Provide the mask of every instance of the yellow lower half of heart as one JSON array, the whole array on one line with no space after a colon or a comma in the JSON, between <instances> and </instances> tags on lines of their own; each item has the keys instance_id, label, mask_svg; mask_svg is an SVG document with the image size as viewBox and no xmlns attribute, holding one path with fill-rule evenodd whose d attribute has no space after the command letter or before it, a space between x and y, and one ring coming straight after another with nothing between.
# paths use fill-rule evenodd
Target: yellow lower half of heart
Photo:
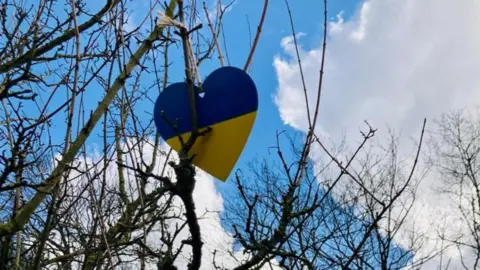
<instances>
[{"instance_id":1,"label":"yellow lower half of heart","mask_svg":"<svg viewBox=\"0 0 480 270\"><path fill-rule=\"evenodd\" d=\"M255 120L257 111L255 111L226 121L220 122L210 126L211 130L203 136L198 137L194 145L189 153L194 155L193 164L221 181L226 181L241 154L249 136ZM179 137L175 136L165 141L173 149L178 152L181 150L181 143ZM184 143L189 139L191 132L180 134ZM207 130L204 127L200 132Z\"/></svg>"}]
</instances>

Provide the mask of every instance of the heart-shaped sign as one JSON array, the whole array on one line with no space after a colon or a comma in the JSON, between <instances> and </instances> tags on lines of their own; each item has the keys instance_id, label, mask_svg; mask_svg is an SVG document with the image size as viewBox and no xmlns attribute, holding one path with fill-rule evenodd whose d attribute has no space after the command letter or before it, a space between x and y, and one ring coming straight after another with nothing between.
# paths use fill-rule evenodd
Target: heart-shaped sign
<instances>
[{"instance_id":1,"label":"heart-shaped sign","mask_svg":"<svg viewBox=\"0 0 480 270\"><path fill-rule=\"evenodd\" d=\"M198 87L194 87L196 92L196 112L199 132L212 128L205 135L198 138L189 152L194 155L193 164L220 180L225 181L236 163L246 143L254 123L258 106L258 99L256 86L250 76L242 70L237 68L228 66L217 69L210 74L202 84L203 93L200 92ZM170 147L178 152L182 148L180 137L186 143L192 131L191 111L187 84L182 82L169 85L161 92L156 102L154 110L154 119L158 132Z\"/></svg>"}]
</instances>

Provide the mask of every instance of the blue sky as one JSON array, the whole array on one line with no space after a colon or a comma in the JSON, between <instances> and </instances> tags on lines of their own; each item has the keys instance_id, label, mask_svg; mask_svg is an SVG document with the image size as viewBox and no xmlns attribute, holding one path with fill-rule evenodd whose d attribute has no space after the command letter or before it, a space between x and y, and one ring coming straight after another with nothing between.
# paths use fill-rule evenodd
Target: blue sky
<instances>
[{"instance_id":1,"label":"blue sky","mask_svg":"<svg viewBox=\"0 0 480 270\"><path fill-rule=\"evenodd\" d=\"M386 125L403 131L402 141L418 138L419 128L424 117L431 119L451 109L478 105L480 94L478 90L480 67L479 57L480 39L478 28L480 21L480 5L474 1L425 0L421 1L389 0L346 0L342 1L329 1L328 14L331 22L341 10L344 22L338 24L329 34L327 65L320 118L321 128L334 138L339 138L344 127L348 136L358 138L358 129L365 119L379 129L379 137L385 135ZM276 131L286 130L288 134L296 132L290 126L301 127L305 120L304 105L291 101L296 97L303 97L296 61L288 49L281 45L281 39L292 35L286 7L283 0L271 1L262 33L251 67L251 75L257 85L259 96L259 107L257 119L250 138L236 167L247 173L248 169L245 165L255 157L264 158L269 157L268 148L275 144ZM306 1L290 0L296 31L306 33L299 41L303 55L302 61L310 94L315 91L318 74L318 54L307 54L320 48L323 30L323 1ZM236 0L236 5L225 15L224 26L229 58L232 66L243 67L248 53L250 36L246 18L248 14L251 32L254 36L264 1ZM431 213L449 211L447 199L431 192L430 187L438 185L438 178L430 177L424 181L419 189L417 210L415 224L422 224L415 229L423 229L432 239L436 237L428 226L443 219ZM157 93L153 89L134 113L145 123L150 121ZM184 74L181 51L172 48L170 59L175 63L170 69L170 82L182 81ZM85 93L85 114L94 109L104 92L94 81ZM131 23L136 26L147 12L148 1L128 1L128 10L133 10ZM209 193L213 198L219 190L224 200L228 200L233 181L225 183L214 181L215 189ZM86 144L89 149L102 149L101 121ZM200 73L203 78L220 65L214 56L200 68ZM66 89L60 89L53 98L51 108L65 101ZM65 130L64 118L65 112L60 112L52 125L59 130ZM98 11L104 1L87 0L87 8L92 12ZM154 75L143 73L140 84L145 87L152 85ZM61 15L71 9L66 1L60 1L56 7ZM64 132L54 132L53 140L59 142L63 140ZM51 92L47 90L42 93L43 103ZM205 184L196 186L200 190L211 182L200 179ZM279 96L279 107L273 101L273 95ZM32 106L24 109L26 113L37 109ZM401 151L410 151L411 147L402 147ZM208 35L209 31L206 25L202 31ZM361 14L352 21L355 12ZM151 27L147 24L142 30L146 31ZM280 56L281 61L275 63L276 56ZM279 62L285 66L283 70L278 66ZM129 80L126 87L130 87L133 80ZM87 34L81 41L85 45ZM287 126L281 120L289 121ZM29 3L39 4L35 0Z\"/></svg>"},{"instance_id":2,"label":"blue sky","mask_svg":"<svg viewBox=\"0 0 480 270\"><path fill-rule=\"evenodd\" d=\"M278 86L277 78L273 64L274 55L283 54L280 45L282 39L292 34L286 4L282 1L271 1L262 33L252 64L250 74L257 85L259 97L259 106L257 118L250 137L240 158L237 163L237 168L242 168L255 157L261 158L268 157L268 147L275 146L275 132L285 130L289 133L295 132L290 126L283 124L273 98ZM248 15L251 31L254 36L263 5L263 1L256 1L238 0L231 10L225 17L224 21L226 32L227 46L232 66L243 67L249 47L249 32L246 15ZM302 40L301 44L305 49L317 47L321 44L323 36L323 2L305 4L300 1L289 1L290 6L295 24L296 33L302 32L307 34ZM360 1L330 1L328 8L329 18L333 18L342 10L346 19L352 16ZM216 187L221 191L225 191L230 186L219 182Z\"/></svg>"},{"instance_id":3,"label":"blue sky","mask_svg":"<svg viewBox=\"0 0 480 270\"><path fill-rule=\"evenodd\" d=\"M282 123L278 108L274 103L273 98L278 86L277 78L273 64L274 55L282 55L282 50L280 44L282 39L292 34L286 6L284 1L270 1L268 11L260 39L250 69L250 74L257 86L259 98L259 107L256 121L251 134L242 154L237 163L236 167L232 172L232 177L236 169L242 168L255 157L264 158L269 156L268 148L275 145L276 132L285 130L289 133L295 132L291 127ZM250 48L249 44L255 34L263 6L263 1L257 1L237 0L230 10L224 17L224 26L226 43L230 64L237 67L243 68ZM306 5L298 1L289 1L290 6L295 24L295 31L308 34L301 39L301 46L305 49L317 47L321 44L323 35L323 1ZM328 8L329 20L334 20L336 15L342 10L345 20L353 14L361 1L330 1ZM182 80L184 76L183 61L178 61L182 55L181 51L172 47L170 58L173 64L169 71L170 83ZM133 2L128 10L134 10L130 15L132 24L138 25L149 8L144 2ZM157 95L154 91L148 95L151 100L145 100L144 110L134 112L145 122L150 121L154 103L150 102L156 99ZM99 136L103 125L99 123L88 140L87 147L101 147L103 141ZM87 91L85 98L92 101L85 104L86 114L98 104L92 100L100 100L102 96L102 91ZM204 62L199 71L204 79L212 69L220 67L215 55L211 60ZM142 85L148 86L152 84L153 79L151 74L143 74L141 80ZM66 98L63 94L55 94L51 104L62 104ZM215 182L219 191L224 192L230 188L229 183ZM92 11L98 10L102 4L98 1L90 1L88 7ZM55 122L56 127L62 129L66 125L61 119ZM52 134L55 139L63 139L63 133ZM149 28L148 23L141 28L147 32ZM98 87L97 82L92 82L90 88ZM208 34L208 28L205 24L202 30ZM106 78L107 68L102 76ZM247 15L250 25L250 30L247 21ZM58 4L57 9L63 8ZM86 44L86 39L81 42ZM127 84L132 83L131 79Z\"/></svg>"},{"instance_id":4,"label":"blue sky","mask_svg":"<svg viewBox=\"0 0 480 270\"><path fill-rule=\"evenodd\" d=\"M219 181L214 181L216 189L222 194L224 198L228 198L235 187L233 179L236 170L241 169L244 176L248 178L249 170L247 164L255 159L269 158L271 162L275 162L276 154L268 149L276 144L276 132L285 131L289 135L294 135L297 131L282 122L278 108L274 101L278 86L277 76L273 63L274 56L278 55L289 58L283 52L280 44L282 39L292 35L287 9L284 1L270 1L261 37L256 49L250 68L250 74L257 86L259 99L259 105L257 118L248 141L235 167L226 183ZM238 0L223 18L227 50L223 48L224 57L228 50L229 61L232 66L243 68L249 51L250 40L254 37L263 6L263 1ZM297 33L306 33L301 40L301 46L305 49L315 48L321 45L323 34L323 1L312 2L306 5L298 1L289 1L290 6ZM342 11L345 20L352 16L359 4L359 0L353 1L330 1L328 8L329 16L329 21L334 20L336 15ZM173 63L169 70L170 83L183 80L184 76L184 70L182 58L183 54L181 50L170 47L170 58ZM91 91L100 85L93 80L84 97L88 101L84 104L86 114L93 110L103 95L103 91ZM142 101L146 106L136 106L143 109L134 113L145 123L151 120L154 106L153 101L158 97L158 93L154 90L149 93L149 100ZM143 2L132 2L128 10L135 10L130 14L132 25L138 25L148 11L148 6ZM102 119L95 128L86 145L87 149L99 151L102 147ZM204 78L214 69L221 66L214 55L210 61L206 61L200 68L199 73ZM141 78L141 84L145 86L152 85L153 75L144 73ZM64 89L62 94L55 94L51 104L62 104L65 100ZM63 130L66 126L63 118L57 118L53 125L59 130ZM98 1L91 1L88 7L92 12L101 8L102 3ZM289 147L287 137L283 137L284 155L290 159ZM52 133L53 138L59 141L63 140L64 132ZM150 29L148 24L141 27L145 33ZM106 80L108 68L101 74ZM209 33L208 27L204 24L204 33ZM85 44L87 40L83 39L81 44ZM126 85L133 83L130 79ZM250 30L247 21L247 15L250 25Z\"/></svg>"},{"instance_id":5,"label":"blue sky","mask_svg":"<svg viewBox=\"0 0 480 270\"><path fill-rule=\"evenodd\" d=\"M363 0L329 1L328 16L331 22L341 10L343 21L330 32L325 80L320 118L321 127L337 141L344 129L348 139L358 140L358 129L366 119L378 129L378 138L385 134L386 124L403 132L402 141L410 144L412 138L418 139L418 130L424 117L433 118L448 110L471 105L480 100L480 95L478 90L480 66L478 59L480 44L480 36L478 30L480 7L472 1L425 0L421 1L389 0L368 0L365 5ZM269 155L268 148L275 145L275 132L285 130L292 135L295 131L291 126L303 126L305 118L303 105L292 101L297 96L303 97L296 62L289 51L281 44L281 40L292 34L284 0L276 1L271 0L260 40L250 70L258 89L259 100L258 116L251 135L236 168L248 174L247 163L256 158L275 158L275 153ZM309 91L314 91L318 76L318 55L307 54L320 48L323 31L323 1L306 1L290 0L296 31L306 33L299 41L304 57L302 61ZM250 36L246 16L249 20L251 32L254 36L264 1L237 0L223 20L229 58L232 66L243 67L248 53ZM414 222L422 229L442 218L430 214L448 209L445 197L435 197L429 188L438 184L438 180L432 176L422 183L417 210L421 219ZM170 58L174 63L170 70L170 82L182 81L184 74L181 51L172 48ZM156 91L150 91L149 100L145 99L135 113L145 123L151 120ZM148 1L130 1L127 6L132 11L132 25L138 24L147 12ZM88 100L85 110L87 115L103 94L103 89L97 92L98 85L94 82L89 86L84 98ZM225 183L213 181L215 188L210 194L220 191L224 201L228 200L234 185L232 179ZM102 149L101 121L86 145L91 149ZM215 56L201 67L200 74L204 78L219 65ZM91 12L97 11L104 2L89 0L87 5ZM58 104L64 102L66 89L61 89L51 103ZM153 83L152 75L144 73L141 79L141 86L149 86ZM58 129L63 130L65 126L62 111L54 124ZM287 67L283 72L274 63L277 55ZM60 2L57 7L60 15L69 9L69 5ZM54 140L59 141L63 139L62 131L54 134ZM273 95L279 95L279 107L273 101ZM431 231L425 228L425 233L434 239ZM409 145L400 150L407 152L412 149ZM204 25L203 33L209 34L208 26ZM355 11L361 14L352 20ZM146 31L151 27L147 24L142 30ZM199 179L199 183L207 183L206 179ZM283 123L281 119L288 119L288 125ZM134 81L128 80L127 87Z\"/></svg>"}]
</instances>

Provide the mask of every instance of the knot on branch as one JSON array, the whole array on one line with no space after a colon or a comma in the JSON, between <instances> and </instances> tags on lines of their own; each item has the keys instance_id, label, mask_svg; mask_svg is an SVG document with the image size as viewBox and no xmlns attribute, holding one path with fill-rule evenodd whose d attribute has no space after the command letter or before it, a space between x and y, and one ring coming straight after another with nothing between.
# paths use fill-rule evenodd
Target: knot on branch
<instances>
[{"instance_id":1,"label":"knot on branch","mask_svg":"<svg viewBox=\"0 0 480 270\"><path fill-rule=\"evenodd\" d=\"M163 258L160 258L157 264L157 269L162 270L175 270L179 269L177 267L173 265L173 261L171 257L169 256L167 256Z\"/></svg>"},{"instance_id":2,"label":"knot on branch","mask_svg":"<svg viewBox=\"0 0 480 270\"><path fill-rule=\"evenodd\" d=\"M187 194L191 194L193 192L195 185L195 167L191 163L191 159L182 159L178 165L173 162L169 162L169 165L173 168L176 175L177 180L176 189L179 195Z\"/></svg>"}]
</instances>

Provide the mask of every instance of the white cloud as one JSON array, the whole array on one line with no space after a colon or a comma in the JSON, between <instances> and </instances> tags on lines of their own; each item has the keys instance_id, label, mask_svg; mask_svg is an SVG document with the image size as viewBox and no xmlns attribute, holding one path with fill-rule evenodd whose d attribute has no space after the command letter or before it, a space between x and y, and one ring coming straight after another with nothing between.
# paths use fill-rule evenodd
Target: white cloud
<instances>
[{"instance_id":1,"label":"white cloud","mask_svg":"<svg viewBox=\"0 0 480 270\"><path fill-rule=\"evenodd\" d=\"M358 131L365 119L379 130L377 136L385 137L387 125L401 131L402 143L409 145L407 139L418 138L423 118L432 120L444 112L460 107L472 107L478 105L480 98L480 33L477 28L480 23L480 2L471 0L452 1L444 0L371 0L365 1L351 20L344 21L342 14L338 14L337 20L329 24L330 39L327 45L326 67L320 109L320 130L327 133L333 138L341 138L343 133L347 133L347 145L351 146L358 138ZM307 131L308 126L301 80L290 37L282 41L283 56L276 56L274 62L279 84L275 99L284 122L299 130ZM418 223L428 232L427 224L438 220L445 221L440 215L448 209L445 197L437 197L430 188L439 184L435 177L427 177L420 186L415 211ZM312 108L316 93L322 48L320 43L318 48L309 51L301 50L302 64ZM452 250L450 256L454 261L458 254ZM435 269L433 262L424 269ZM430 236L434 237L436 232L430 231ZM438 240L433 238L430 247ZM398 236L397 241L401 243L403 239ZM403 148L402 153L412 150ZM449 216L453 221L456 216Z\"/></svg>"},{"instance_id":2,"label":"white cloud","mask_svg":"<svg viewBox=\"0 0 480 270\"><path fill-rule=\"evenodd\" d=\"M340 11L336 16L336 21L332 22L329 23L330 28L329 29L330 33L338 33L342 31L343 31L343 27L344 19L343 17L344 11Z\"/></svg>"}]
</instances>

